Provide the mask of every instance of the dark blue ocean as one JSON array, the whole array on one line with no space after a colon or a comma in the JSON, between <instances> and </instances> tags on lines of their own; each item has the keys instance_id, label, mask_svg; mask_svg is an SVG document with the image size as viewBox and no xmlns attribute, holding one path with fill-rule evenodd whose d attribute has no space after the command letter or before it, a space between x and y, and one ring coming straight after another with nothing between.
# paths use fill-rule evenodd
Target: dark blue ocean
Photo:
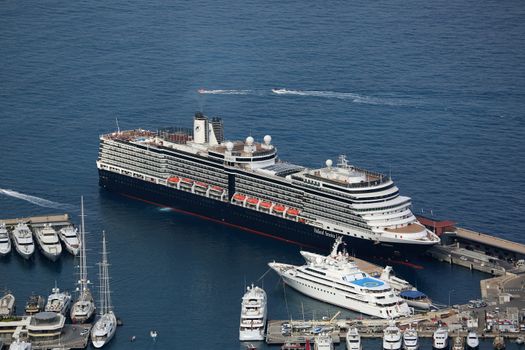
<instances>
[{"instance_id":1,"label":"dark blue ocean","mask_svg":"<svg viewBox=\"0 0 525 350\"><path fill-rule=\"evenodd\" d=\"M415 212L455 221L462 226L524 243L525 183L525 4L522 0L452 1L235 1L28 1L1 0L0 11L0 218L68 212L78 224L80 195L85 196L89 264L94 267L99 258L101 231L108 232L114 305L124 323L107 349L243 349L238 340L240 301L245 284L260 279L271 260L300 263L299 248L100 191L96 167L99 134L116 130L116 117L122 129L190 125L194 111L224 118L227 139L271 136L283 160L314 167L323 165L325 160L346 153L350 163L391 174L403 194L412 197ZM14 291L20 311L31 292L48 295L56 279L60 287L72 290L75 277L74 260L68 256L53 264L38 254L30 263L13 254L0 262L0 287ZM480 296L479 281L488 275L434 262L425 262L423 271L396 267L397 272L441 303L461 303ZM283 288L272 272L261 280L269 295L269 318L303 318L332 314L339 310ZM155 344L147 335L152 328L160 333ZM379 349L379 341L369 341L364 350ZM276 95L270 89L287 89L288 94ZM90 269L91 279L97 283L96 268ZM356 317L350 311L340 317Z\"/></svg>"}]
</instances>

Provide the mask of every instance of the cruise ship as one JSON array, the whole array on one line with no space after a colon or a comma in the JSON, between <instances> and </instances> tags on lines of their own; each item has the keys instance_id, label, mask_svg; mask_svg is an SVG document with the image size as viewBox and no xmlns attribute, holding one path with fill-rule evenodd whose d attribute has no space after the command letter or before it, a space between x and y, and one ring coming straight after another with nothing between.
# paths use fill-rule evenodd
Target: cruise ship
<instances>
[{"instance_id":1,"label":"cruise ship","mask_svg":"<svg viewBox=\"0 0 525 350\"><path fill-rule=\"evenodd\" d=\"M193 121L193 128L167 128L151 131L141 129L115 132L101 135L97 163L100 187L133 198L262 235L305 246L328 248L335 237L341 234L359 255L378 255L387 252L401 254L420 253L439 242L439 238L420 224L411 211L411 198L400 195L397 187L389 176L350 165L343 155L335 166L331 160L326 160L324 167L312 169L280 160L270 135L264 136L259 144L251 135L243 141L228 141L224 139L223 121L219 118L209 118L197 112Z\"/></svg>"},{"instance_id":2,"label":"cruise ship","mask_svg":"<svg viewBox=\"0 0 525 350\"><path fill-rule=\"evenodd\" d=\"M301 255L306 259L306 265L298 266L274 262L269 263L270 267L280 275L285 283L296 290L313 298L319 300L364 314L386 319L390 319L410 315L412 311L404 300L399 297L387 282L373 277L359 269L354 261L349 258L348 253L343 253L337 250L342 240L337 239L333 246L331 254L324 256L309 252L301 251Z\"/></svg>"}]
</instances>

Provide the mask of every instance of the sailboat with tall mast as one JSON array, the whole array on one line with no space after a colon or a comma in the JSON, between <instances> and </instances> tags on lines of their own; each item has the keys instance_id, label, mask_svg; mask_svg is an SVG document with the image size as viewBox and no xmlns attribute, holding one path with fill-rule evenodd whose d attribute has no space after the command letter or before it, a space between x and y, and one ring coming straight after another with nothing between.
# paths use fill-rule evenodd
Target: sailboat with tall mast
<instances>
[{"instance_id":1,"label":"sailboat with tall mast","mask_svg":"<svg viewBox=\"0 0 525 350\"><path fill-rule=\"evenodd\" d=\"M116 330L117 324L117 320L112 308L111 299L111 295L109 285L109 273L108 268L109 266L107 257L106 240L105 232L103 230L103 240L102 261L99 265L100 283L100 294L99 317L94 326L91 333L91 337L92 343L95 348L100 348L102 347L111 340Z\"/></svg>"},{"instance_id":2,"label":"sailboat with tall mast","mask_svg":"<svg viewBox=\"0 0 525 350\"><path fill-rule=\"evenodd\" d=\"M85 232L83 197L81 197L81 223L80 236L81 242L79 272L79 277L77 290L79 291L79 296L77 300L73 305L71 312L71 318L74 323L85 323L93 316L96 308L91 292L88 286L90 282L87 275L87 266L85 236L86 230Z\"/></svg>"}]
</instances>

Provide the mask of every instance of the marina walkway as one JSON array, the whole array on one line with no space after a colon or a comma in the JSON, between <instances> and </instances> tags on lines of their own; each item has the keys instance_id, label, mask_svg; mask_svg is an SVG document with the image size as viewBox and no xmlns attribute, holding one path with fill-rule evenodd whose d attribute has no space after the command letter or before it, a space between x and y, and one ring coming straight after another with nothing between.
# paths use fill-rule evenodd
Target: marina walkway
<instances>
[{"instance_id":1,"label":"marina walkway","mask_svg":"<svg viewBox=\"0 0 525 350\"><path fill-rule=\"evenodd\" d=\"M504 239L489 235L458 227L455 232L457 237L461 238L485 245L489 245L500 249L510 251L525 256L525 244L514 242Z\"/></svg>"}]
</instances>

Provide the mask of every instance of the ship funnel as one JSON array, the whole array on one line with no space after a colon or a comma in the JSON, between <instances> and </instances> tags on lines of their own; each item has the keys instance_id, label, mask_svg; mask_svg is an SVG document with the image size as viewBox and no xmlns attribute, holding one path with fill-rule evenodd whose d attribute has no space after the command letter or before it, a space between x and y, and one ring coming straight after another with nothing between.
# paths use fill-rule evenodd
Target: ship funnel
<instances>
[{"instance_id":1,"label":"ship funnel","mask_svg":"<svg viewBox=\"0 0 525 350\"><path fill-rule=\"evenodd\" d=\"M207 142L208 134L208 121L206 117L200 112L196 112L194 119L194 125L193 129L194 137L194 142L198 144L203 144Z\"/></svg>"}]
</instances>

